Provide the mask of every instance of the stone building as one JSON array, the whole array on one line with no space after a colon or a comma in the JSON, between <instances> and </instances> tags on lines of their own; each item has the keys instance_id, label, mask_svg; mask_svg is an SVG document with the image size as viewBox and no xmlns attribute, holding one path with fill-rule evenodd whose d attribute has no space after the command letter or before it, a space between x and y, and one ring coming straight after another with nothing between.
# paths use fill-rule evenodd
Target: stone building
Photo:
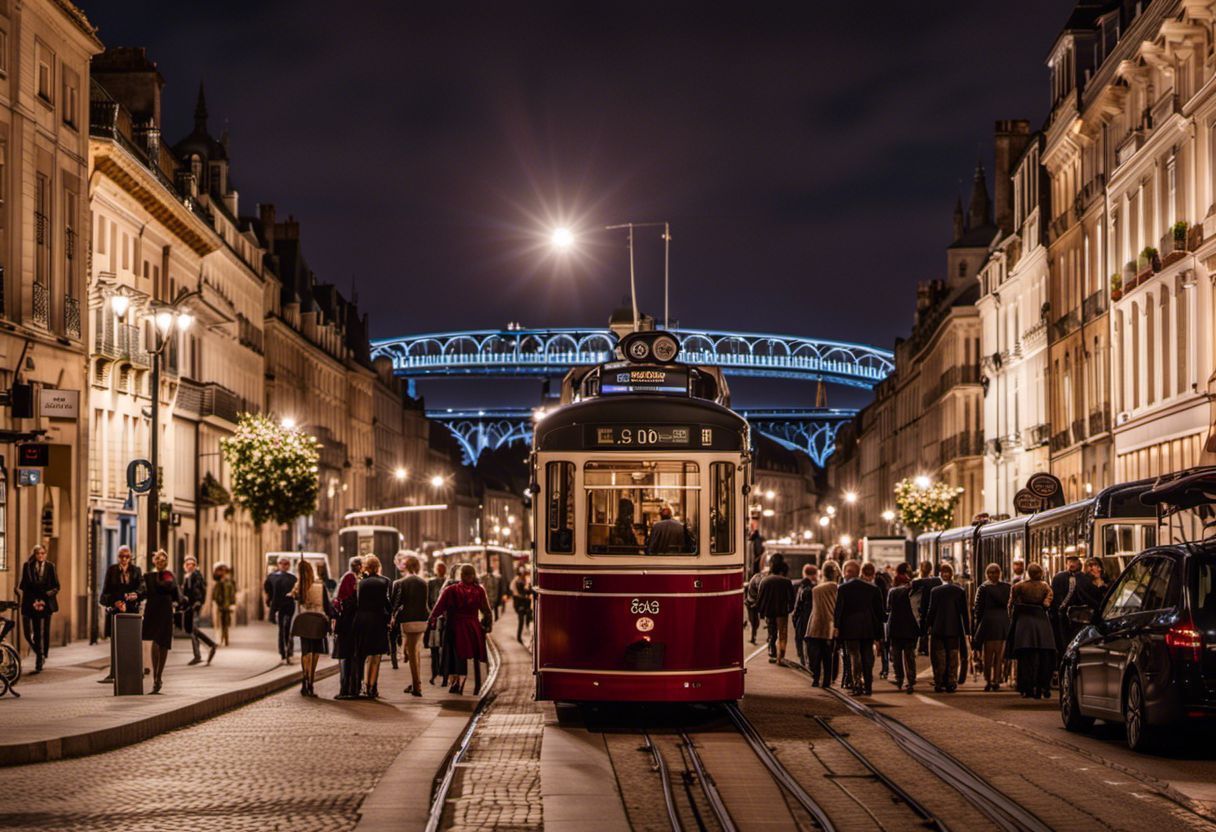
<instances>
[{"instance_id":1,"label":"stone building","mask_svg":"<svg viewBox=\"0 0 1216 832\"><path fill-rule=\"evenodd\" d=\"M0 386L8 395L0 416L0 597L13 598L23 562L35 544L44 544L61 580L60 614L53 618L51 641L56 644L86 635L93 617L88 595L97 578L91 566L86 522L88 441L86 353L87 326L82 314L88 256L88 64L102 47L85 15L67 0L33 0L0 4L0 365ZM29 439L49 444L47 466L23 467L18 457L18 446Z\"/></svg>"},{"instance_id":2,"label":"stone building","mask_svg":"<svg viewBox=\"0 0 1216 832\"><path fill-rule=\"evenodd\" d=\"M984 466L983 509L992 513L1013 514L1012 498L1032 474L1050 470L1050 429L1047 422L1047 297L1048 269L1044 218L1048 213L1049 192L1040 160L1044 137L1037 133L1029 138L1020 157L1014 160L1012 179L1012 216L995 243L979 275L980 290L981 368L985 384L984 409Z\"/></svg>"}]
</instances>

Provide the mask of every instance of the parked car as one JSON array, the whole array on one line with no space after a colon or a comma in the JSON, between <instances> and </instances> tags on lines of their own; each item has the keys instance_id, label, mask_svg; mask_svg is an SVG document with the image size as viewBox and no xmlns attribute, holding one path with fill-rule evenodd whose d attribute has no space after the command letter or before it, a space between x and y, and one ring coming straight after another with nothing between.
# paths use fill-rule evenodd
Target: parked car
<instances>
[{"instance_id":1,"label":"parked car","mask_svg":"<svg viewBox=\"0 0 1216 832\"><path fill-rule=\"evenodd\" d=\"M1181 474L1159 483L1141 499L1160 506L1163 523L1184 511L1196 512L1205 540L1152 547L1139 554L1116 580L1096 610L1081 605L1069 609L1069 619L1083 627L1065 650L1060 672L1060 709L1065 728L1071 731L1087 730L1096 719L1125 723L1128 747L1141 752L1170 731L1183 731L1192 721L1216 718L1216 544L1213 508L1216 504L1216 469Z\"/></svg>"}]
</instances>

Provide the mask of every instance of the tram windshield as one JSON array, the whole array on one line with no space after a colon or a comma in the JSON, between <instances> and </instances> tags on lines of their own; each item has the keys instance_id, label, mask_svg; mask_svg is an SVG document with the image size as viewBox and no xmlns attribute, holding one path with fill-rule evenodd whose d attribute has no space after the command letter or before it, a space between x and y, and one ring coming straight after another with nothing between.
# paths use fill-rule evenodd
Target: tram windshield
<instances>
[{"instance_id":1,"label":"tram windshield","mask_svg":"<svg viewBox=\"0 0 1216 832\"><path fill-rule=\"evenodd\" d=\"M698 554L700 477L697 463L661 460L612 460L587 462L584 469L584 486L587 502L588 554L609 554L694 555Z\"/></svg>"}]
</instances>

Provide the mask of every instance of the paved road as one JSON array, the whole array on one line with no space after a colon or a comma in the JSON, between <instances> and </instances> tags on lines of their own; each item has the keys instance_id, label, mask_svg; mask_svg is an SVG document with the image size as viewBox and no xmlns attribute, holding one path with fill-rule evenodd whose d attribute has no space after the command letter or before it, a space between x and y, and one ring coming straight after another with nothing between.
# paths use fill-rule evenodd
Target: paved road
<instances>
[{"instance_id":1,"label":"paved road","mask_svg":"<svg viewBox=\"0 0 1216 832\"><path fill-rule=\"evenodd\" d=\"M387 701L335 702L337 678L318 683L319 699L304 699L294 688L210 720L122 749L94 756L0 770L0 829L166 831L173 830L291 830L350 830L358 822L357 809L387 767L443 706L460 707L434 686L421 701L401 694L409 671L392 671L386 663L380 686ZM402 800L428 801L429 794L402 795Z\"/></svg>"}]
</instances>

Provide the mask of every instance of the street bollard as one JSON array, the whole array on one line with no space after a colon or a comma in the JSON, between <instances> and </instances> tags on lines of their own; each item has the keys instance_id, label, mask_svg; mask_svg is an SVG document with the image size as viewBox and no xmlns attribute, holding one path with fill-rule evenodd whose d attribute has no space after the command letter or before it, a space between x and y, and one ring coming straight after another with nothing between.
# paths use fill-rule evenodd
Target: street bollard
<instances>
[{"instance_id":1,"label":"street bollard","mask_svg":"<svg viewBox=\"0 0 1216 832\"><path fill-rule=\"evenodd\" d=\"M142 615L127 613L119 613L114 616L111 644L111 657L114 680L114 695L143 695L143 674Z\"/></svg>"}]
</instances>

